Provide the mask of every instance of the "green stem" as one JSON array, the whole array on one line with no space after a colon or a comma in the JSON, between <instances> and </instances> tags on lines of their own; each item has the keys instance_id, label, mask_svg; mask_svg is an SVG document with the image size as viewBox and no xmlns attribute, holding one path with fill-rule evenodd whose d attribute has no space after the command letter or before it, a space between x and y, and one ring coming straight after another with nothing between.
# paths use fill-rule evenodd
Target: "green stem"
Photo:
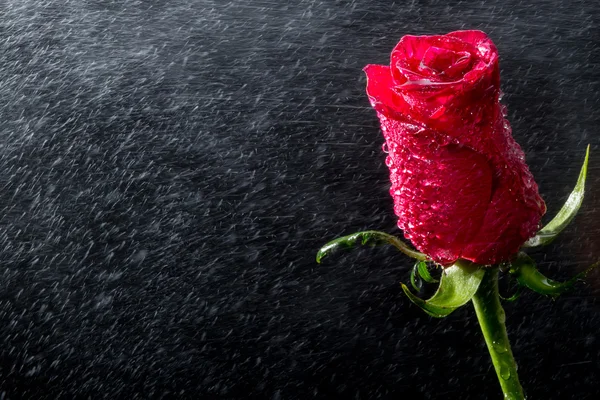
<instances>
[{"instance_id":1,"label":"green stem","mask_svg":"<svg viewBox=\"0 0 600 400\"><path fill-rule=\"evenodd\" d=\"M498 267L487 268L485 274L477 291L472 300L478 319L481 328L504 395L504 399L509 400L524 400L525 397L517 375L517 366L512 353L506 330L505 321L505 313L500 303L498 287Z\"/></svg>"}]
</instances>

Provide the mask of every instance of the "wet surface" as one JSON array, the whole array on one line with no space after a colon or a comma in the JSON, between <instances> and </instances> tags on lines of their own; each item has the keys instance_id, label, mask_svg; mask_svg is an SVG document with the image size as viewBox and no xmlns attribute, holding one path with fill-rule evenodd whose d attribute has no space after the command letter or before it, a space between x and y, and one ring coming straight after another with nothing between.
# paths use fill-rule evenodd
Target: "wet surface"
<instances>
[{"instance_id":1,"label":"wet surface","mask_svg":"<svg viewBox=\"0 0 600 400\"><path fill-rule=\"evenodd\" d=\"M314 254L325 241L360 230L375 229L398 234L377 118L366 97L363 67L369 63L386 64L390 50L403 34L439 33L471 28L487 31L499 48L502 86L514 137L521 146L552 217L574 187L587 143L591 143L588 195L576 220L548 250L530 252L542 271L557 280L569 277L600 259L600 68L600 7L590 2L488 2L469 5L459 2L331 1L258 1L139 2L9 1L0 4L0 260L0 396L4 398L218 398L495 399L501 396L472 308L465 307L443 320L430 319L406 299L398 282L408 282L412 261L391 249L359 250L317 265ZM561 398L592 399L598 395L600 272L557 301L529 293L504 308L522 383L531 399Z\"/></svg>"}]
</instances>

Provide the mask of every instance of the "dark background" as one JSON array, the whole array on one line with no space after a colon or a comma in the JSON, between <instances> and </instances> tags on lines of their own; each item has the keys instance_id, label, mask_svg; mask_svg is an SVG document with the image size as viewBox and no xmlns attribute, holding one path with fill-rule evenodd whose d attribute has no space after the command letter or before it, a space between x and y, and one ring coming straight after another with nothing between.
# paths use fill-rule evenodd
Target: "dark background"
<instances>
[{"instance_id":1,"label":"dark background","mask_svg":"<svg viewBox=\"0 0 600 400\"><path fill-rule=\"evenodd\" d=\"M387 64L389 53L402 35L444 33L458 29L481 28L495 40L501 56L502 84L516 141L520 142L549 210L545 222L556 213L574 185L588 142L592 144L587 197L578 217L553 246L531 253L547 275L564 280L600 258L600 6L590 1L496 1L474 2L422 1L115 1L111 2L8 0L0 4L0 399L109 398L406 399L501 399L501 394L472 309L468 305L443 320L431 319L406 300L398 282L407 282L412 262L389 248L361 249L316 265L315 252L327 240L359 230L376 229L397 234L378 121L364 92L365 78L361 70L368 63ZM556 301L531 293L506 306L508 329L528 399L595 399L600 392L598 378L600 371L600 271Z\"/></svg>"}]
</instances>

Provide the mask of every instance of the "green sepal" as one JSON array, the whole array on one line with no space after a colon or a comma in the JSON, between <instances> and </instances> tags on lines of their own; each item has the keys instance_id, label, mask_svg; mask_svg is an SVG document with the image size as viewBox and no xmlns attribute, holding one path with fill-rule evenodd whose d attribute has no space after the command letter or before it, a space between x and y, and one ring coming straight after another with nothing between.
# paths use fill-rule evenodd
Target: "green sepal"
<instances>
[{"instance_id":1,"label":"green sepal","mask_svg":"<svg viewBox=\"0 0 600 400\"><path fill-rule=\"evenodd\" d=\"M411 301L422 309L431 316L439 318L445 317L461 306L470 301L475 294L484 276L485 270L478 265L464 261L461 261L444 270L441 277L439 286L435 294L429 300L424 300L416 296L410 291L406 285L402 284L402 288Z\"/></svg>"},{"instance_id":2,"label":"green sepal","mask_svg":"<svg viewBox=\"0 0 600 400\"><path fill-rule=\"evenodd\" d=\"M576 186L561 209L554 218L533 237L526 242L522 247L533 247L546 245L552 242L556 237L571 221L577 213L582 203L584 197L585 185L589 156L590 146L588 145L583 165L580 172Z\"/></svg>"},{"instance_id":3,"label":"green sepal","mask_svg":"<svg viewBox=\"0 0 600 400\"><path fill-rule=\"evenodd\" d=\"M533 260L527 254L520 252L515 260L511 264L510 273L515 276L520 285L524 286L540 294L556 297L572 288L577 281L582 279L592 270L600 266L600 263L596 263L574 277L565 282L558 282L548 278L538 271Z\"/></svg>"},{"instance_id":4,"label":"green sepal","mask_svg":"<svg viewBox=\"0 0 600 400\"><path fill-rule=\"evenodd\" d=\"M507 298L506 298L501 295L499 295L502 300L504 301L513 302L517 300L520 296L522 292L522 288L523 286L519 284L515 293L511 296Z\"/></svg>"},{"instance_id":5,"label":"green sepal","mask_svg":"<svg viewBox=\"0 0 600 400\"><path fill-rule=\"evenodd\" d=\"M354 248L357 244L375 246L387 244L392 245L405 254L412 258L423 261L427 259L426 255L412 249L405 243L396 237L383 232L375 231L362 231L346 236L338 238L325 244L318 252L316 258L317 263L320 263L322 259L337 250L344 248Z\"/></svg>"},{"instance_id":6,"label":"green sepal","mask_svg":"<svg viewBox=\"0 0 600 400\"><path fill-rule=\"evenodd\" d=\"M434 278L433 278L429 272L427 263L423 261L419 261L416 265L419 275L425 282L430 283L436 283L440 281Z\"/></svg>"},{"instance_id":7,"label":"green sepal","mask_svg":"<svg viewBox=\"0 0 600 400\"><path fill-rule=\"evenodd\" d=\"M420 277L418 273L418 266L421 262L422 261L417 261L413 267L411 271L410 278L410 282L412 286L416 291L420 291L422 287L422 282Z\"/></svg>"},{"instance_id":8,"label":"green sepal","mask_svg":"<svg viewBox=\"0 0 600 400\"><path fill-rule=\"evenodd\" d=\"M429 283L436 283L440 281L434 278L433 278L429 272L427 263L424 261L417 261L414 265L411 271L410 277L410 281L412 286L415 290L420 291L422 287L422 281Z\"/></svg>"}]
</instances>

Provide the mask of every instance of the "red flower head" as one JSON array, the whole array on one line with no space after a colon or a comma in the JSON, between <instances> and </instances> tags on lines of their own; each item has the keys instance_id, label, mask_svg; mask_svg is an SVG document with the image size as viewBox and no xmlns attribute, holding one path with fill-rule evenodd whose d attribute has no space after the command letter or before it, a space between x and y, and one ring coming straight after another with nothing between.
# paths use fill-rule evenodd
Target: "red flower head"
<instances>
[{"instance_id":1,"label":"red flower head","mask_svg":"<svg viewBox=\"0 0 600 400\"><path fill-rule=\"evenodd\" d=\"M437 262L446 266L461 258L485 265L505 261L518 252L519 247L537 231L541 217L545 212L545 205L538 193L538 188L524 160L524 154L512 137L504 106L500 104L499 70L497 49L488 36L481 31L458 31L438 36L404 36L392 52L390 66L368 65L365 69L368 79L367 94L378 115L389 152L386 161L390 171L391 187L390 192L394 199L394 210L399 219L398 225L416 247Z\"/></svg>"}]
</instances>

